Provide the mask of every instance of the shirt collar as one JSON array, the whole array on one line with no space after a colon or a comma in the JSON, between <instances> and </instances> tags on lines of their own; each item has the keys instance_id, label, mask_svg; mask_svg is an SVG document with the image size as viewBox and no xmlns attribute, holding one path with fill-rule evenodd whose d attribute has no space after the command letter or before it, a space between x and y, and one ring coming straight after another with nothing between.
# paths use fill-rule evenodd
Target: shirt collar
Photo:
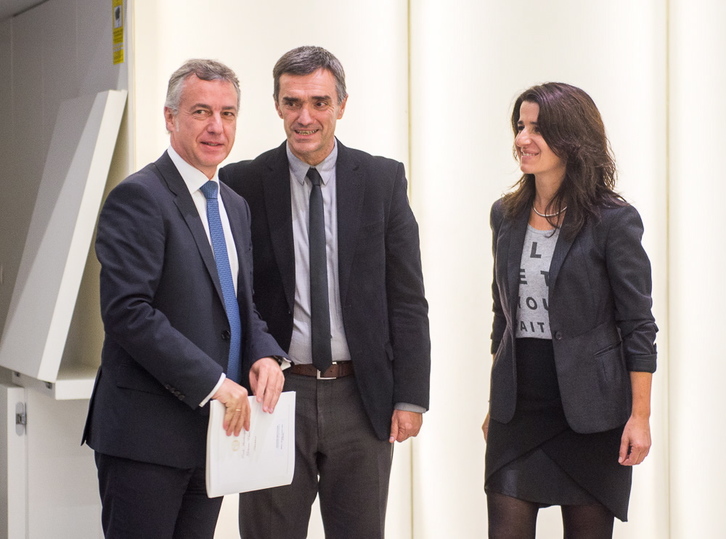
<instances>
[{"instance_id":1,"label":"shirt collar","mask_svg":"<svg viewBox=\"0 0 726 539\"><path fill-rule=\"evenodd\" d=\"M314 167L320 174L323 185L326 185L334 173L337 159L338 148L337 147L337 139L334 139L334 146L331 152L323 161ZM288 143L286 149L289 165L292 176L298 183L303 184L310 165L302 161L292 153Z\"/></svg>"},{"instance_id":2,"label":"shirt collar","mask_svg":"<svg viewBox=\"0 0 726 539\"><path fill-rule=\"evenodd\" d=\"M210 179L202 172L188 163L170 146L167 150L168 154L188 188L190 193L193 193L201 188L201 186L210 181ZM212 180L218 183L218 169L217 169Z\"/></svg>"}]
</instances>

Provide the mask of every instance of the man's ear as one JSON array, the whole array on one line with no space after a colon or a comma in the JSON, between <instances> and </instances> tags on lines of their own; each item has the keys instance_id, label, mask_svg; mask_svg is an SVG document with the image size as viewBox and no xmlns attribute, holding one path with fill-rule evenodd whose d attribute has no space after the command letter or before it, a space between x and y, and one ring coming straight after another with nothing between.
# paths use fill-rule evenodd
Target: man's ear
<instances>
[{"instance_id":1,"label":"man's ear","mask_svg":"<svg viewBox=\"0 0 726 539\"><path fill-rule=\"evenodd\" d=\"M174 112L168 107L164 107L164 115L166 127L167 131L170 132L175 131L175 116Z\"/></svg>"},{"instance_id":2,"label":"man's ear","mask_svg":"<svg viewBox=\"0 0 726 539\"><path fill-rule=\"evenodd\" d=\"M345 111L345 107L347 103L348 96L346 96L343 100L340 105L340 109L338 113L337 119L342 119L343 116Z\"/></svg>"}]
</instances>

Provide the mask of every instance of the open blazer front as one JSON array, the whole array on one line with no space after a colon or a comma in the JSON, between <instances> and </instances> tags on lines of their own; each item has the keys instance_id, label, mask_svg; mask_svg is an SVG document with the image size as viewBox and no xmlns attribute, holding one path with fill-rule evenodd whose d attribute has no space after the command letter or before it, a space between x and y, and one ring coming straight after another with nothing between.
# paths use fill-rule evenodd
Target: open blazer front
<instances>
[{"instance_id":1,"label":"open blazer front","mask_svg":"<svg viewBox=\"0 0 726 539\"><path fill-rule=\"evenodd\" d=\"M409 403L429 409L430 344L427 303L425 299L420 255L418 226L407 199L407 184L402 163L348 148L338 141L336 173L338 232L339 286L345 335L355 369L355 376L363 402L377 436L382 440L388 440L394 403ZM294 322L295 262L291 207L290 174L285 142L253 160L228 165L220 171L220 178L248 201L252 217L252 242L254 246L254 300L271 333L283 349L289 349Z\"/></svg>"},{"instance_id":2,"label":"open blazer front","mask_svg":"<svg viewBox=\"0 0 726 539\"><path fill-rule=\"evenodd\" d=\"M108 455L180 468L205 466L208 407L198 406L212 390L227 367L230 331L212 248L188 188L168 154L164 153L156 162L131 175L111 191L100 214L96 250L100 263L101 312L106 336L83 439L96 451ZM245 383L251 365L261 357L285 354L267 331L252 302L252 250L248 204L226 186L220 184L220 194L227 212L237 252L239 265L237 300L243 329L241 368Z\"/></svg>"},{"instance_id":3,"label":"open blazer front","mask_svg":"<svg viewBox=\"0 0 726 539\"><path fill-rule=\"evenodd\" d=\"M590 219L572 240L566 236L567 215L553 254L549 273L548 310L558 382L565 414L570 428L579 433L601 432L623 425L630 416L632 397L629 371L654 372L656 367L656 347L654 342L657 329L652 313L650 262L641 244L643 225L637 210L629 205L600 208L600 219ZM492 205L491 216L494 262L492 352L495 356L491 374L490 415L496 421L508 423L515 414L517 390L516 331L521 259L529 212L524 212L513 219L505 217L502 199Z\"/></svg>"}]
</instances>

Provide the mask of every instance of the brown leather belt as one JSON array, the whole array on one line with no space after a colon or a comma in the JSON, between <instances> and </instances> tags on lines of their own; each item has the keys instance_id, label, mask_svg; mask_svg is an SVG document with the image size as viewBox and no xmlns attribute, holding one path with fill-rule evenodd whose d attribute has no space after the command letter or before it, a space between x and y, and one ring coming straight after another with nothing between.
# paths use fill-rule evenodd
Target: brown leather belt
<instances>
[{"instance_id":1,"label":"brown leather belt","mask_svg":"<svg viewBox=\"0 0 726 539\"><path fill-rule=\"evenodd\" d=\"M349 376L353 374L353 365L351 361L345 361L343 362L333 363L330 367L323 372L318 371L313 364L293 364L286 370L293 374L315 377L322 379L332 379Z\"/></svg>"}]
</instances>

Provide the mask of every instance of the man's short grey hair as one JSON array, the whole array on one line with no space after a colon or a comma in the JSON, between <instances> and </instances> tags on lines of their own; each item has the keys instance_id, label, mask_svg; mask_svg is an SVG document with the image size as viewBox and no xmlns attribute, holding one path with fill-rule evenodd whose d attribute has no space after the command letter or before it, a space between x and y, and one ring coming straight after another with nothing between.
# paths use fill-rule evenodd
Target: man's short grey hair
<instances>
[{"instance_id":1,"label":"man's short grey hair","mask_svg":"<svg viewBox=\"0 0 726 539\"><path fill-rule=\"evenodd\" d=\"M331 53L322 47L312 46L301 46L287 52L278 60L273 69L274 89L274 100L278 102L280 87L280 77L285 74L299 76L308 75L320 69L325 69L331 72L335 79L337 96L339 105L347 96L344 69L339 60Z\"/></svg>"},{"instance_id":2,"label":"man's short grey hair","mask_svg":"<svg viewBox=\"0 0 726 539\"><path fill-rule=\"evenodd\" d=\"M169 108L175 114L178 112L184 83L188 77L193 75L202 80L208 81L219 80L228 82L232 84L237 94L237 107L239 110L240 102L240 93L239 82L237 77L233 70L220 62L208 59L190 59L173 73L169 81L165 103L165 107Z\"/></svg>"}]
</instances>

